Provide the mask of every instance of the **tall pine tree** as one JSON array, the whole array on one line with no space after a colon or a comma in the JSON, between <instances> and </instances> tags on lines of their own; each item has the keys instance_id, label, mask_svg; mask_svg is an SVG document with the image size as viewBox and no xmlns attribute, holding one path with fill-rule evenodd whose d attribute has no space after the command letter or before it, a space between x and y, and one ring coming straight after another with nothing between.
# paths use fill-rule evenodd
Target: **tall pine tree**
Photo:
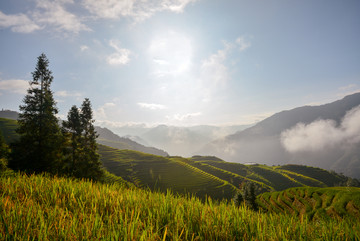
<instances>
[{"instance_id":1,"label":"tall pine tree","mask_svg":"<svg viewBox=\"0 0 360 241\"><path fill-rule=\"evenodd\" d=\"M99 155L97 153L97 145L96 141L97 135L95 128L93 124L95 121L93 118L93 114L90 101L87 97L82 103L80 117L83 129L82 148L83 146L82 166L82 170L86 172L83 173L83 177L88 178L95 179L99 179L103 174L101 167L101 163L99 159Z\"/></svg>"},{"instance_id":2,"label":"tall pine tree","mask_svg":"<svg viewBox=\"0 0 360 241\"><path fill-rule=\"evenodd\" d=\"M97 180L103 175L101 168L101 163L99 159L99 155L97 153L97 145L96 141L97 135L93 123L94 123L91 105L89 99L85 99L80 110L75 106L70 109L67 120L63 124L63 128L65 135L67 135L69 140L70 140L68 145L70 150L67 159L68 173L78 178L87 178Z\"/></svg>"},{"instance_id":3,"label":"tall pine tree","mask_svg":"<svg viewBox=\"0 0 360 241\"><path fill-rule=\"evenodd\" d=\"M67 143L70 150L67 156L66 161L65 172L71 175L76 176L78 171L77 170L76 165L79 160L80 156L82 152L81 142L83 129L81 124L80 113L78 108L74 105L70 110L67 117L67 121L63 121L63 129L64 135L68 135L69 142Z\"/></svg>"},{"instance_id":4,"label":"tall pine tree","mask_svg":"<svg viewBox=\"0 0 360 241\"><path fill-rule=\"evenodd\" d=\"M49 62L45 54L41 54L38 59L35 71L32 73L33 79L30 83L30 87L27 92L27 94L23 100L23 105L20 106L20 112L18 121L19 127L16 132L20 134L20 139L13 147L13 153L8 166L17 170L25 170L31 173L38 173L43 172L58 173L59 167L59 163L62 157L62 154L60 146L62 142L62 138L60 129L56 115L58 112L50 87L53 80L52 72L48 69Z\"/></svg>"}]
</instances>

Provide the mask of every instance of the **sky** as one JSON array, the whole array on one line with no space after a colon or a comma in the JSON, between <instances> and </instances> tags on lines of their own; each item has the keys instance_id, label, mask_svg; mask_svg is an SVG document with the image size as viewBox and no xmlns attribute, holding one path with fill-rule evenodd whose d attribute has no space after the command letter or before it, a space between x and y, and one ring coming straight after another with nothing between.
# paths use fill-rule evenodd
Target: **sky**
<instances>
[{"instance_id":1,"label":"sky","mask_svg":"<svg viewBox=\"0 0 360 241\"><path fill-rule=\"evenodd\" d=\"M340 99L346 95L360 91L360 0L311 0L293 1L283 0L69 0L0 0L0 108L18 111L27 90L39 55L44 52L50 61L49 69L53 72L54 80L51 87L54 93L60 117L65 118L72 105L80 106L85 97L90 99L97 124L109 127L113 126L145 124L149 126L163 124L179 126L252 124L277 112L305 105L317 105Z\"/></svg>"}]
</instances>

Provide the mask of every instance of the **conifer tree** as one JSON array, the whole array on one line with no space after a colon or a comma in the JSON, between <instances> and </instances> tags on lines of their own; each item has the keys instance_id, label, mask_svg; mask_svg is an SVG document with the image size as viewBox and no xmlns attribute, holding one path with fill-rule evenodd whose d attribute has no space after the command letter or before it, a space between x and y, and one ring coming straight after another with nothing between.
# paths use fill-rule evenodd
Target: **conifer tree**
<instances>
[{"instance_id":1,"label":"conifer tree","mask_svg":"<svg viewBox=\"0 0 360 241\"><path fill-rule=\"evenodd\" d=\"M253 182L247 183L248 182L243 182L240 186L240 190L236 193L233 199L234 202L236 206L239 206L244 203L247 207L253 210L258 210L258 206L256 202L256 193L255 186Z\"/></svg>"},{"instance_id":2,"label":"conifer tree","mask_svg":"<svg viewBox=\"0 0 360 241\"><path fill-rule=\"evenodd\" d=\"M20 112L18 121L19 127L16 132L20 134L20 140L14 145L13 154L9 162L9 166L14 169L21 170L25 170L32 173L46 172L57 173L59 169L59 162L62 157L61 147L62 139L60 129L56 115L58 112L50 87L53 80L52 72L48 69L49 62L45 54L41 54L38 59L35 71L32 73L33 79L30 83L30 87L27 91L27 94L23 100L23 105L20 106Z\"/></svg>"},{"instance_id":3,"label":"conifer tree","mask_svg":"<svg viewBox=\"0 0 360 241\"><path fill-rule=\"evenodd\" d=\"M256 198L255 187L254 183L250 182L250 183L244 186L243 194L245 203L246 205L247 206L253 210L258 210L258 206L256 202Z\"/></svg>"},{"instance_id":4,"label":"conifer tree","mask_svg":"<svg viewBox=\"0 0 360 241\"><path fill-rule=\"evenodd\" d=\"M82 177L94 179L99 179L103 173L101 169L101 163L99 159L99 155L97 153L97 146L96 139L98 136L96 133L95 128L93 124L95 121L93 118L93 114L90 101L87 97L82 103L80 117L83 130L82 142L81 143L83 150L83 154L81 159L81 163Z\"/></svg>"},{"instance_id":5,"label":"conifer tree","mask_svg":"<svg viewBox=\"0 0 360 241\"><path fill-rule=\"evenodd\" d=\"M78 178L87 178L97 180L102 176L101 163L99 159L99 155L97 153L97 145L96 141L97 135L94 126L93 114L90 101L86 98L82 104L80 112L76 106L73 106L69 111L67 120L63 124L64 134L69 136L69 145L70 149L68 161L68 173Z\"/></svg>"},{"instance_id":6,"label":"conifer tree","mask_svg":"<svg viewBox=\"0 0 360 241\"><path fill-rule=\"evenodd\" d=\"M70 154L68 158L67 159L67 164L66 171L67 173L72 175L76 175L76 162L78 161L82 151L82 149L80 145L82 136L83 129L81 124L80 113L78 108L74 105L70 110L67 117L67 121L63 121L63 129L64 135L69 135L70 143L69 141L70 150Z\"/></svg>"}]
</instances>

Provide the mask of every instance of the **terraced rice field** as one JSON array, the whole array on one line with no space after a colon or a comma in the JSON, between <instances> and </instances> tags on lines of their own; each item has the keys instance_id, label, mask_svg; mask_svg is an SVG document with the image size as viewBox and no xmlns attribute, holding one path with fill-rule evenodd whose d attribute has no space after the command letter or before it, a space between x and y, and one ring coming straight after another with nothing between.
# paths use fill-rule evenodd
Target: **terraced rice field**
<instances>
[{"instance_id":1,"label":"terraced rice field","mask_svg":"<svg viewBox=\"0 0 360 241\"><path fill-rule=\"evenodd\" d=\"M360 188L352 187L335 187L327 188L305 187L299 187L297 188L291 188L280 192L264 193L258 196L257 200L262 209L267 211L279 213L285 213L295 215L305 215L311 219L316 218L332 217L335 218L350 217L360 221Z\"/></svg>"},{"instance_id":2,"label":"terraced rice field","mask_svg":"<svg viewBox=\"0 0 360 241\"><path fill-rule=\"evenodd\" d=\"M190 193L204 199L206 196L210 196L214 199L231 199L238 189L233 185L215 176L201 170L188 164L185 159L176 157L168 158L127 150L119 150L100 145L99 150L104 167L111 173L120 176L125 180L134 183L136 186L153 190L158 190L165 192L169 189L175 193L187 194Z\"/></svg>"}]
</instances>

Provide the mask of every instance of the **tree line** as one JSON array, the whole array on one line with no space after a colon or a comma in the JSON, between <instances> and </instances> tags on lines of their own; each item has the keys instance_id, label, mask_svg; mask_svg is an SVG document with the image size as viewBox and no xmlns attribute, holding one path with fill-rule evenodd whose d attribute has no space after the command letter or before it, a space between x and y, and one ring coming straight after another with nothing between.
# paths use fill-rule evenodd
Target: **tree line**
<instances>
[{"instance_id":1,"label":"tree line","mask_svg":"<svg viewBox=\"0 0 360 241\"><path fill-rule=\"evenodd\" d=\"M23 171L27 173L40 173L45 172L57 175L63 175L97 180L101 178L103 174L98 154L96 141L97 135L94 126L93 114L90 100L86 97L80 108L74 105L68 113L67 120L61 121L56 117L58 110L50 87L54 77L49 69L49 61L44 53L38 57L35 71L31 73L33 78L30 82L30 87L19 108L20 112L18 120L18 128L16 131L20 136L19 140L10 145L11 151L7 153L8 167L14 170Z\"/></svg>"}]
</instances>

